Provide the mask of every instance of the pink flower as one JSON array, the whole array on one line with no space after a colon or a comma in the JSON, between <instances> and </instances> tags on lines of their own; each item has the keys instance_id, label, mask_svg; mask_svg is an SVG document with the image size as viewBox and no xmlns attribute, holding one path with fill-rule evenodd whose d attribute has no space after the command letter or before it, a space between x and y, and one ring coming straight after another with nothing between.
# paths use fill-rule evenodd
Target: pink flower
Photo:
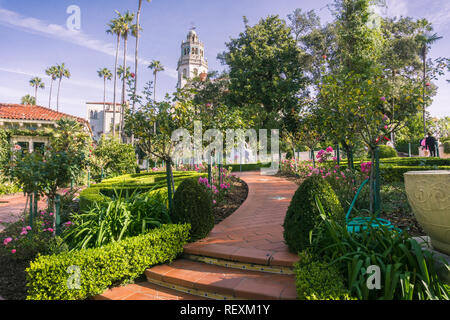
<instances>
[{"instance_id":1,"label":"pink flower","mask_svg":"<svg viewBox=\"0 0 450 320\"><path fill-rule=\"evenodd\" d=\"M27 230L29 231L33 229L29 226L27 226L26 229Z\"/></svg>"},{"instance_id":2,"label":"pink flower","mask_svg":"<svg viewBox=\"0 0 450 320\"><path fill-rule=\"evenodd\" d=\"M11 252L13 254L17 253L16 252L16 249L12 249Z\"/></svg>"},{"instance_id":3,"label":"pink flower","mask_svg":"<svg viewBox=\"0 0 450 320\"><path fill-rule=\"evenodd\" d=\"M216 200L213 200L213 204L216 204Z\"/></svg>"},{"instance_id":4,"label":"pink flower","mask_svg":"<svg viewBox=\"0 0 450 320\"><path fill-rule=\"evenodd\" d=\"M55 230L52 228L48 228L47 230L48 232L52 232Z\"/></svg>"},{"instance_id":5,"label":"pink flower","mask_svg":"<svg viewBox=\"0 0 450 320\"><path fill-rule=\"evenodd\" d=\"M383 96L379 99L384 102L386 101L386 98Z\"/></svg>"},{"instance_id":6,"label":"pink flower","mask_svg":"<svg viewBox=\"0 0 450 320\"><path fill-rule=\"evenodd\" d=\"M3 243L5 246L9 244L13 239L11 237L7 237L9 238L4 239Z\"/></svg>"},{"instance_id":7,"label":"pink flower","mask_svg":"<svg viewBox=\"0 0 450 320\"><path fill-rule=\"evenodd\" d=\"M25 230L21 232L20 235L26 235L29 233Z\"/></svg>"},{"instance_id":8,"label":"pink flower","mask_svg":"<svg viewBox=\"0 0 450 320\"><path fill-rule=\"evenodd\" d=\"M325 150L329 153L330 153L334 151L332 147L329 147Z\"/></svg>"}]
</instances>

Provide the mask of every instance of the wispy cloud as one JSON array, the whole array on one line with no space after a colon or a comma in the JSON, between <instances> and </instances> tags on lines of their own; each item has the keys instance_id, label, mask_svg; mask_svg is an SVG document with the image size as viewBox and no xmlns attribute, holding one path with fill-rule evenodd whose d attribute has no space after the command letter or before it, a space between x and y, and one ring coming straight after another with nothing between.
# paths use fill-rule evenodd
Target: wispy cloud
<instances>
[{"instance_id":1,"label":"wispy cloud","mask_svg":"<svg viewBox=\"0 0 450 320\"><path fill-rule=\"evenodd\" d=\"M65 81L68 85L72 85L87 88L101 90L103 90L103 82L101 82L102 84L88 80L84 79L82 80L70 79ZM27 76L32 77L37 77L35 76L45 79L50 79L50 77L43 73L35 72L35 73L28 71L24 71L20 69L15 69L3 67L0 66L0 72L10 73ZM107 88L107 92L113 92L113 90Z\"/></svg>"},{"instance_id":2,"label":"wispy cloud","mask_svg":"<svg viewBox=\"0 0 450 320\"><path fill-rule=\"evenodd\" d=\"M26 32L40 35L75 44L85 48L106 54L110 56L115 56L115 49L114 45L97 39L81 31L73 31L61 25L48 23L42 20L31 17L26 17L16 12L5 9L0 7L0 24L12 28ZM167 69L166 75L172 78L177 78L177 71L172 69ZM139 63L146 66L150 65L150 60L144 58L140 58ZM131 62L134 61L134 57L128 55L127 59Z\"/></svg>"},{"instance_id":3,"label":"wispy cloud","mask_svg":"<svg viewBox=\"0 0 450 320\"><path fill-rule=\"evenodd\" d=\"M435 6L433 12L426 15L426 19L432 22L435 29L437 30L441 29L441 30L450 25L450 2L446 1L440 1L439 6Z\"/></svg>"},{"instance_id":4,"label":"wispy cloud","mask_svg":"<svg viewBox=\"0 0 450 320\"><path fill-rule=\"evenodd\" d=\"M406 0L386 0L386 6L377 6L374 8L376 13L386 17L394 17L407 16L409 11L408 8L408 4Z\"/></svg>"}]
</instances>

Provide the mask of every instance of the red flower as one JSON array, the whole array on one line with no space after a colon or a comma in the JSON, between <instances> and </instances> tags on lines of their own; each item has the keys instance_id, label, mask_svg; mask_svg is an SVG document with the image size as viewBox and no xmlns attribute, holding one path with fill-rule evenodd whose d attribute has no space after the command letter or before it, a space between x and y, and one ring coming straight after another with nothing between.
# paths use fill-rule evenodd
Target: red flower
<instances>
[{"instance_id":1,"label":"red flower","mask_svg":"<svg viewBox=\"0 0 450 320\"><path fill-rule=\"evenodd\" d=\"M135 73L131 73L131 76L134 80L135 77Z\"/></svg>"},{"instance_id":2,"label":"red flower","mask_svg":"<svg viewBox=\"0 0 450 320\"><path fill-rule=\"evenodd\" d=\"M328 58L326 57L328 56L324 55L321 57L325 60Z\"/></svg>"}]
</instances>

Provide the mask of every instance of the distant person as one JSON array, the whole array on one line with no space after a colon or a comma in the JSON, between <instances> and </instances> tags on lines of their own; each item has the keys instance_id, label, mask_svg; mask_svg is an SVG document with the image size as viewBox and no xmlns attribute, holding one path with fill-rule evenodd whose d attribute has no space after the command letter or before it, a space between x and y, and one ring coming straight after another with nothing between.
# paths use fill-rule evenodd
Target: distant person
<instances>
[{"instance_id":1,"label":"distant person","mask_svg":"<svg viewBox=\"0 0 450 320\"><path fill-rule=\"evenodd\" d=\"M436 157L436 142L437 142L435 138L433 137L431 133L428 133L428 137L426 139L426 146L427 148L430 152L431 157Z\"/></svg>"}]
</instances>

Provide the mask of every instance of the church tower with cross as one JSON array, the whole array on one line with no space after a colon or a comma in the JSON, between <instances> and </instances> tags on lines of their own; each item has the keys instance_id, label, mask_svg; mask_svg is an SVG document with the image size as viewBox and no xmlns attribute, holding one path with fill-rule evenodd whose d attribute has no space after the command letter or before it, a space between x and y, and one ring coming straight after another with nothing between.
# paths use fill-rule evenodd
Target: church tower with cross
<instances>
[{"instance_id":1,"label":"church tower with cross","mask_svg":"<svg viewBox=\"0 0 450 320\"><path fill-rule=\"evenodd\" d=\"M181 56L179 60L177 69L178 73L178 81L177 88L183 88L186 84L188 79L191 79L197 76L206 76L208 69L208 63L205 57L204 44L199 39L194 26L189 32L186 38L186 40L182 41L181 48Z\"/></svg>"}]
</instances>

